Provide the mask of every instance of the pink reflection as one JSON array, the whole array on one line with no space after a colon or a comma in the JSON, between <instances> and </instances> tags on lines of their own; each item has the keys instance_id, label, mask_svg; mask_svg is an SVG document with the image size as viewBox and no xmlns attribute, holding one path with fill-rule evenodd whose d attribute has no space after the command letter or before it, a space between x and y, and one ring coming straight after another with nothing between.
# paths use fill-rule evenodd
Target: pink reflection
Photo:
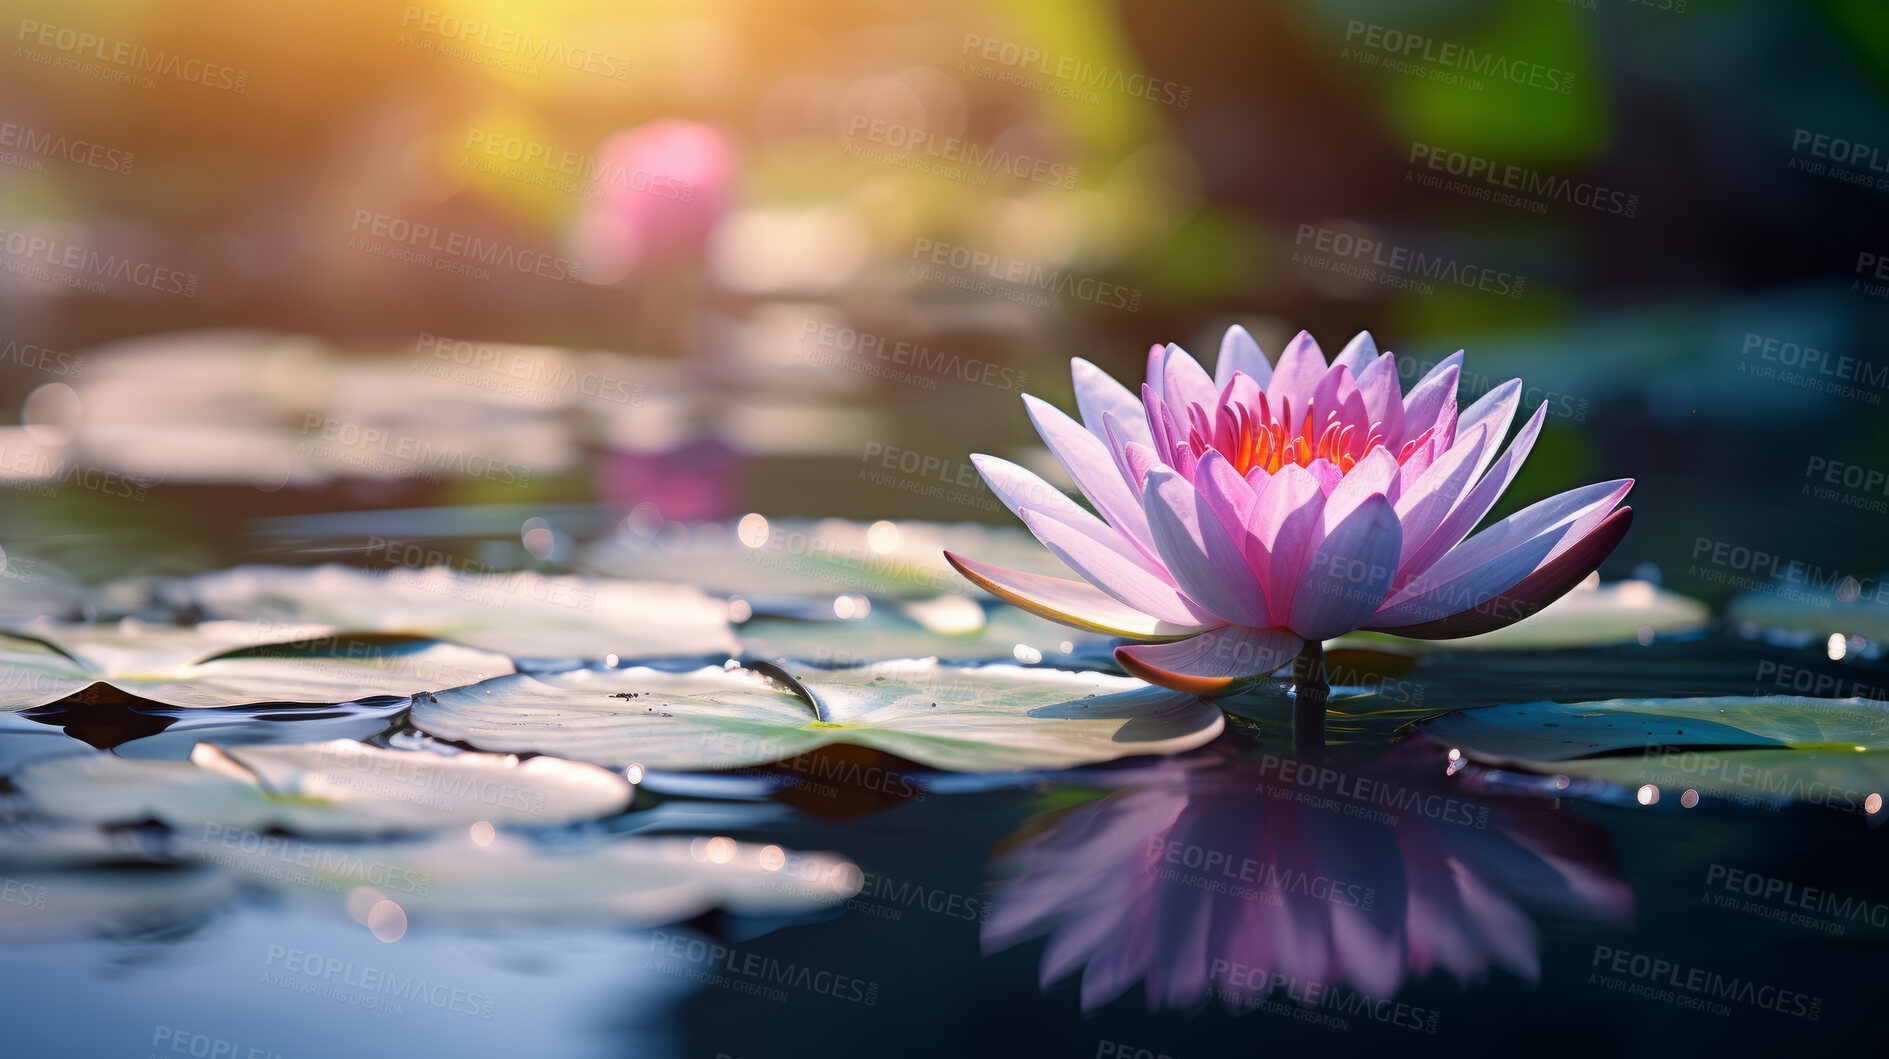
<instances>
[{"instance_id":1,"label":"pink reflection","mask_svg":"<svg viewBox=\"0 0 1889 1059\"><path fill-rule=\"evenodd\" d=\"M712 229L726 209L735 166L734 147L722 132L710 125L678 119L664 119L611 135L598 152L598 174L592 185L600 197L586 214L580 233L590 265L604 275L622 276L644 266L680 257L699 257Z\"/></svg>"},{"instance_id":2,"label":"pink reflection","mask_svg":"<svg viewBox=\"0 0 1889 1059\"><path fill-rule=\"evenodd\" d=\"M1080 806L1003 857L1008 881L996 890L983 935L986 952L1048 934L1040 969L1043 988L1080 970L1083 1010L1099 1008L1142 981L1149 1009L1186 1009L1215 998L1230 1008L1251 1007L1277 992L1313 1006L1356 993L1373 1000L1394 998L1406 981L1440 970L1466 984L1499 967L1531 981L1539 979L1537 916L1625 925L1632 915L1633 893L1619 875L1611 845L1598 825L1536 798L1470 797L1445 779L1431 754L1400 751L1367 766L1324 766L1271 757L1206 772L1181 773Z\"/></svg>"}]
</instances>

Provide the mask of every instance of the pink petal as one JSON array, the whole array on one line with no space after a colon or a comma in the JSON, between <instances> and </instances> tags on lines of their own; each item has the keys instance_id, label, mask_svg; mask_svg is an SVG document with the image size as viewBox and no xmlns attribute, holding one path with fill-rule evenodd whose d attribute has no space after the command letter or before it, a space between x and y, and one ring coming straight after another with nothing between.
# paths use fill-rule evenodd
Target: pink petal
<instances>
[{"instance_id":1,"label":"pink petal","mask_svg":"<svg viewBox=\"0 0 1889 1059\"><path fill-rule=\"evenodd\" d=\"M1281 354L1267 389L1268 400L1276 410L1282 398L1289 399L1295 414L1302 414L1311 396L1327 369L1322 353L1308 332L1301 331L1286 347Z\"/></svg>"},{"instance_id":2,"label":"pink petal","mask_svg":"<svg viewBox=\"0 0 1889 1059\"><path fill-rule=\"evenodd\" d=\"M1460 414L1457 423L1458 436L1464 435L1485 421L1491 424L1491 445L1476 473L1479 479L1501 440L1506 436L1520 402L1522 384L1520 379L1511 379L1486 393Z\"/></svg>"},{"instance_id":3,"label":"pink petal","mask_svg":"<svg viewBox=\"0 0 1889 1059\"><path fill-rule=\"evenodd\" d=\"M1107 441L1103 418L1104 414L1113 414L1118 418L1127 432L1128 440L1149 443L1142 404L1132 392L1097 366L1082 358L1072 358L1072 375L1076 401L1084 425L1101 440Z\"/></svg>"},{"instance_id":4,"label":"pink petal","mask_svg":"<svg viewBox=\"0 0 1889 1059\"><path fill-rule=\"evenodd\" d=\"M1461 444L1451 449L1412 482L1406 480L1400 470L1399 497L1396 506L1403 528L1403 555L1398 564L1405 571L1405 581L1415 573L1406 567L1420 545L1428 539L1470 487L1481 446L1486 443L1488 427L1484 425Z\"/></svg>"},{"instance_id":5,"label":"pink petal","mask_svg":"<svg viewBox=\"0 0 1889 1059\"><path fill-rule=\"evenodd\" d=\"M1154 576L1165 579L1165 571L1156 559L1146 555L1126 537L1071 500L1060 491L1035 474L1009 461L982 454L975 454L970 458L993 492L1015 514L1028 509L1074 529L1132 561Z\"/></svg>"},{"instance_id":6,"label":"pink petal","mask_svg":"<svg viewBox=\"0 0 1889 1059\"><path fill-rule=\"evenodd\" d=\"M1293 659L1306 643L1302 638L1286 630L1228 626L1171 643L1125 646L1116 648L1115 659L1134 676L1159 686L1204 696L1228 693L1265 677Z\"/></svg>"},{"instance_id":7,"label":"pink petal","mask_svg":"<svg viewBox=\"0 0 1889 1059\"><path fill-rule=\"evenodd\" d=\"M1219 452L1210 452L1200 461L1194 483L1203 500L1219 519L1244 561L1252 554L1253 546L1249 540L1253 513L1259 501L1257 492ZM1247 575L1264 594L1260 576L1247 561Z\"/></svg>"},{"instance_id":8,"label":"pink petal","mask_svg":"<svg viewBox=\"0 0 1889 1059\"><path fill-rule=\"evenodd\" d=\"M1454 507L1448 515L1402 565L1402 575L1407 578L1427 569L1465 538L1491 509L1512 481L1530 452L1542 428L1547 405L1543 402L1490 471ZM1493 444L1484 446L1487 452L1495 450Z\"/></svg>"},{"instance_id":9,"label":"pink petal","mask_svg":"<svg viewBox=\"0 0 1889 1059\"><path fill-rule=\"evenodd\" d=\"M1217 619L1189 602L1173 584L1147 572L1136 563L1067 525L1025 508L1017 513L1035 536L1060 559L1088 582L1130 608L1171 625L1196 626L1218 624Z\"/></svg>"},{"instance_id":10,"label":"pink petal","mask_svg":"<svg viewBox=\"0 0 1889 1059\"><path fill-rule=\"evenodd\" d=\"M1169 624L1128 607L1088 583L995 567L946 551L945 557L962 575L985 590L1025 610L1060 623L1097 632L1140 640L1158 640L1185 637L1201 627Z\"/></svg>"},{"instance_id":11,"label":"pink petal","mask_svg":"<svg viewBox=\"0 0 1889 1059\"><path fill-rule=\"evenodd\" d=\"M1258 502L1252 520L1248 559L1253 569L1262 572L1265 598L1269 601L1272 624L1283 625L1289 619L1291 600L1301 576L1305 562L1323 535L1321 519L1325 498L1316 479L1308 471L1295 465L1286 465L1273 475L1265 489L1258 492Z\"/></svg>"},{"instance_id":12,"label":"pink petal","mask_svg":"<svg viewBox=\"0 0 1889 1059\"><path fill-rule=\"evenodd\" d=\"M1319 484L1322 493L1328 498L1344 477L1344 473L1329 460L1322 457L1313 461L1305 468Z\"/></svg>"},{"instance_id":13,"label":"pink petal","mask_svg":"<svg viewBox=\"0 0 1889 1059\"><path fill-rule=\"evenodd\" d=\"M1105 444L1058 409L1026 394L1024 400L1030 417L1040 436L1085 496L1109 524L1143 548L1151 558L1154 554L1152 539L1138 501L1121 476Z\"/></svg>"},{"instance_id":14,"label":"pink petal","mask_svg":"<svg viewBox=\"0 0 1889 1059\"><path fill-rule=\"evenodd\" d=\"M1394 457L1386 449L1378 448L1371 451L1347 473L1327 497L1323 513L1324 526L1327 532L1346 517L1371 495L1384 494L1390 500L1389 494L1395 484L1398 466Z\"/></svg>"},{"instance_id":15,"label":"pink petal","mask_svg":"<svg viewBox=\"0 0 1889 1059\"><path fill-rule=\"evenodd\" d=\"M1407 435L1414 437L1435 427L1447 445L1454 436L1459 368L1453 363L1438 371L1434 371L1409 392L1404 401L1404 430Z\"/></svg>"},{"instance_id":16,"label":"pink petal","mask_svg":"<svg viewBox=\"0 0 1889 1059\"><path fill-rule=\"evenodd\" d=\"M1395 360L1392 354L1386 353L1374 360L1357 375L1357 383L1369 424L1381 433L1383 444L1395 453L1402 445L1404 428L1403 399Z\"/></svg>"},{"instance_id":17,"label":"pink petal","mask_svg":"<svg viewBox=\"0 0 1889 1059\"><path fill-rule=\"evenodd\" d=\"M1611 511L1632 487L1630 479L1582 487L1544 500L1499 522L1459 545L1431 568L1397 589L1373 621L1373 628L1423 622L1469 609L1508 589L1559 554L1584 518L1592 521L1594 511Z\"/></svg>"},{"instance_id":18,"label":"pink petal","mask_svg":"<svg viewBox=\"0 0 1889 1059\"><path fill-rule=\"evenodd\" d=\"M1215 382L1223 388L1236 371L1243 372L1263 388L1272 376L1272 368L1260 347L1244 327L1236 324L1229 328L1223 337L1215 370Z\"/></svg>"},{"instance_id":19,"label":"pink petal","mask_svg":"<svg viewBox=\"0 0 1889 1059\"><path fill-rule=\"evenodd\" d=\"M1425 622L1387 630L1401 636L1426 639L1453 639L1493 631L1524 619L1557 600L1592 573L1619 543L1630 526L1633 508L1623 507L1613 511L1586 534L1510 588L1469 609Z\"/></svg>"},{"instance_id":20,"label":"pink petal","mask_svg":"<svg viewBox=\"0 0 1889 1059\"><path fill-rule=\"evenodd\" d=\"M1367 366L1378 358L1379 354L1373 338L1368 331L1359 331L1332 361L1332 368L1342 366L1347 367L1354 378L1358 377Z\"/></svg>"},{"instance_id":21,"label":"pink petal","mask_svg":"<svg viewBox=\"0 0 1889 1059\"><path fill-rule=\"evenodd\" d=\"M1219 519L1192 484L1172 470L1157 468L1149 472L1144 490L1144 504L1158 552L1177 585L1197 604L1228 622L1260 626L1268 624L1268 609L1258 581L1246 562L1239 544L1229 535Z\"/></svg>"},{"instance_id":22,"label":"pink petal","mask_svg":"<svg viewBox=\"0 0 1889 1059\"><path fill-rule=\"evenodd\" d=\"M1309 561L1292 600L1289 627L1307 639L1325 640L1357 629L1382 605L1396 572L1401 536L1396 511L1380 493L1369 496L1326 534Z\"/></svg>"},{"instance_id":23,"label":"pink petal","mask_svg":"<svg viewBox=\"0 0 1889 1059\"><path fill-rule=\"evenodd\" d=\"M1210 410L1216 406L1219 389L1202 366L1180 346L1171 344L1166 345L1163 366L1164 396L1177 421L1185 428L1188 424L1186 409L1191 405Z\"/></svg>"}]
</instances>

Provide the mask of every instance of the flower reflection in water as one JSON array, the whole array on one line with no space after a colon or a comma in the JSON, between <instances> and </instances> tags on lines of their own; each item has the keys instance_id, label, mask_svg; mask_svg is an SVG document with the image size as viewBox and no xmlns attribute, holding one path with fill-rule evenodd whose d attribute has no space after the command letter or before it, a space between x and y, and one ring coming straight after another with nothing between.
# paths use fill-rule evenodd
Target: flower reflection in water
<instances>
[{"instance_id":1,"label":"flower reflection in water","mask_svg":"<svg viewBox=\"0 0 1889 1059\"><path fill-rule=\"evenodd\" d=\"M1319 1004L1342 992L1389 1000L1406 981L1440 970L1466 984L1497 966L1532 981L1539 979L1537 915L1624 925L1632 918L1633 894L1617 871L1611 845L1597 824L1534 798L1471 796L1447 778L1432 748L1408 746L1370 763L1339 766L1272 756L1205 771L1176 768L1163 780L1119 791L1071 810L1006 853L982 939L987 954L1048 934L1040 970L1044 989L1081 969L1081 1005L1086 1012L1109 1003L1142 979L1149 1009L1187 1009L1214 998L1232 1008L1257 1005L1278 989L1301 1003Z\"/></svg>"}]
</instances>

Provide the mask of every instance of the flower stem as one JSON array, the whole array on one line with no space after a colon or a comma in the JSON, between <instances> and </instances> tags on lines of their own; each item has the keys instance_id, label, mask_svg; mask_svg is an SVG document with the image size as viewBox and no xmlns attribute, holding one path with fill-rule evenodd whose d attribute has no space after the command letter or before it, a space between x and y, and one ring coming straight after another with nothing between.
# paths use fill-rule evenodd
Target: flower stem
<instances>
[{"instance_id":1,"label":"flower stem","mask_svg":"<svg viewBox=\"0 0 1889 1059\"><path fill-rule=\"evenodd\" d=\"M1322 641L1308 640L1292 666L1292 696L1294 701L1292 742L1295 754L1322 755L1325 732L1325 717L1330 691L1325 665Z\"/></svg>"}]
</instances>

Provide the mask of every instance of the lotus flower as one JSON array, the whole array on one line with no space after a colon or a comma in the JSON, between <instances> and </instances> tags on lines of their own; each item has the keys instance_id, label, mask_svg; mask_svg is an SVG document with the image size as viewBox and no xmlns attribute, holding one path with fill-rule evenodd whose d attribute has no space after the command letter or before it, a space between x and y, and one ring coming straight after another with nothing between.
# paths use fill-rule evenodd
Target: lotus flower
<instances>
[{"instance_id":1,"label":"lotus flower","mask_svg":"<svg viewBox=\"0 0 1889 1059\"><path fill-rule=\"evenodd\" d=\"M1309 333L1300 332L1271 367L1251 335L1236 325L1224 336L1214 377L1178 345L1154 346L1140 400L1087 360L1072 361L1081 423L1029 394L1023 397L1035 427L1100 517L1014 463L982 454L972 459L994 492L1082 581L1001 569L947 551L946 558L966 577L1003 599L1058 622L1143 642L1116 648L1117 662L1145 681L1205 696L1227 692L1270 674L1312 644L1360 629L1444 640L1485 632L1520 621L1573 588L1611 552L1630 525L1629 479L1584 486L1541 501L1470 536L1518 472L1542 429L1545 401L1498 456L1521 399L1520 379L1497 386L1459 414L1456 401L1462 353L1446 358L1404 394L1393 354L1378 354L1369 333L1359 333L1329 365Z\"/></svg>"}]
</instances>

